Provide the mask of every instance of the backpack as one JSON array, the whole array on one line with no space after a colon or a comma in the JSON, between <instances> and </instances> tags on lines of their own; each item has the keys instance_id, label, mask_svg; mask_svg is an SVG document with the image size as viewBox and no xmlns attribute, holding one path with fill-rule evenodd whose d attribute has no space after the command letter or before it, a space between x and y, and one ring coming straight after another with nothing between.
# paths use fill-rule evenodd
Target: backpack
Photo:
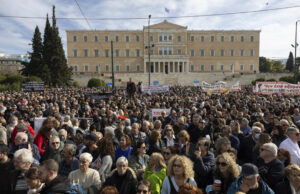
<instances>
[{"instance_id":1,"label":"backpack","mask_svg":"<svg viewBox=\"0 0 300 194\"><path fill-rule=\"evenodd\" d=\"M81 185L77 184L73 184L72 182L69 182L69 190L57 190L53 192L50 193L53 194L51 193L56 193L71 194L86 194L86 193L83 189Z\"/></svg>"}]
</instances>

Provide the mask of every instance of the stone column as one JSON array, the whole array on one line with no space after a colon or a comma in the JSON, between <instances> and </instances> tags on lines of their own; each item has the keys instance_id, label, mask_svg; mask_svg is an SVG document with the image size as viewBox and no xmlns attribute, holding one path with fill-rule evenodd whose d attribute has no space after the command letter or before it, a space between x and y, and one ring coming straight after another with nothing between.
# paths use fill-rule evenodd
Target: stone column
<instances>
[{"instance_id":1,"label":"stone column","mask_svg":"<svg viewBox=\"0 0 300 194\"><path fill-rule=\"evenodd\" d=\"M163 62L163 74L165 74L166 70L165 72L165 68L166 62Z\"/></svg>"},{"instance_id":2,"label":"stone column","mask_svg":"<svg viewBox=\"0 0 300 194\"><path fill-rule=\"evenodd\" d=\"M148 72L146 70L146 62L144 62L144 73Z\"/></svg>"},{"instance_id":3,"label":"stone column","mask_svg":"<svg viewBox=\"0 0 300 194\"><path fill-rule=\"evenodd\" d=\"M173 72L171 73L175 73L175 61L171 62L173 63Z\"/></svg>"},{"instance_id":4,"label":"stone column","mask_svg":"<svg viewBox=\"0 0 300 194\"><path fill-rule=\"evenodd\" d=\"M156 73L155 62L153 62L153 73Z\"/></svg>"},{"instance_id":5,"label":"stone column","mask_svg":"<svg viewBox=\"0 0 300 194\"><path fill-rule=\"evenodd\" d=\"M181 62L177 61L177 70L179 74L180 72L180 63Z\"/></svg>"}]
</instances>

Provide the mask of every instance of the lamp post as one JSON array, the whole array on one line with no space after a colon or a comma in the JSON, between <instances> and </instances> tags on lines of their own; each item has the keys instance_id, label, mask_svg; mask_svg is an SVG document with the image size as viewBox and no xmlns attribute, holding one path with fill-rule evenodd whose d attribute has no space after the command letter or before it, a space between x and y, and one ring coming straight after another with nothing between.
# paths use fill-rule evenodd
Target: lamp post
<instances>
[{"instance_id":1,"label":"lamp post","mask_svg":"<svg viewBox=\"0 0 300 194\"><path fill-rule=\"evenodd\" d=\"M297 40L297 24L300 20L298 20L296 21L295 34L295 43L294 45L295 51L294 55L295 53L294 59L295 57L294 62L294 69L295 67L294 76L294 83L296 84L298 70L299 68L296 61L297 55L297 45L298 47Z\"/></svg>"},{"instance_id":2,"label":"lamp post","mask_svg":"<svg viewBox=\"0 0 300 194\"><path fill-rule=\"evenodd\" d=\"M148 84L150 87L150 82L151 84L150 80L151 70L150 55L150 23L151 15L149 15L148 26L148 61L149 65L148 66L148 72L149 70L148 75Z\"/></svg>"}]
</instances>

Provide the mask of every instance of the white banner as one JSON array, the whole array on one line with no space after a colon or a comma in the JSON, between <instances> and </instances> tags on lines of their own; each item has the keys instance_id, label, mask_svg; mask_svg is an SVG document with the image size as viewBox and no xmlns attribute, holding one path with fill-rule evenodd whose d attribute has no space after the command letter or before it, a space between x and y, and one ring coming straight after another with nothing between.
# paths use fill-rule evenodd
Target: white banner
<instances>
[{"instance_id":1,"label":"white banner","mask_svg":"<svg viewBox=\"0 0 300 194\"><path fill-rule=\"evenodd\" d=\"M34 130L36 133L37 134L42 125L43 121L47 118L45 117L40 118L36 117L34 120Z\"/></svg>"},{"instance_id":2,"label":"white banner","mask_svg":"<svg viewBox=\"0 0 300 194\"><path fill-rule=\"evenodd\" d=\"M170 110L172 109L152 109L152 117L160 117L162 112L165 111L166 112L166 116L168 116L170 114Z\"/></svg>"},{"instance_id":3,"label":"white banner","mask_svg":"<svg viewBox=\"0 0 300 194\"><path fill-rule=\"evenodd\" d=\"M220 81L219 81L214 84L210 84L208 83L203 81L202 84L202 91L206 91L207 92L209 90L218 90L220 89L226 91L224 90L236 91L240 91L241 89L240 83L239 81L232 85L228 85L226 82Z\"/></svg>"},{"instance_id":4,"label":"white banner","mask_svg":"<svg viewBox=\"0 0 300 194\"><path fill-rule=\"evenodd\" d=\"M275 93L279 94L294 95L300 95L300 85L296 84L292 84L285 82L256 82L255 92L258 94L263 94L270 95Z\"/></svg>"},{"instance_id":5,"label":"white banner","mask_svg":"<svg viewBox=\"0 0 300 194\"><path fill-rule=\"evenodd\" d=\"M149 94L156 93L168 93L169 91L169 85L165 84L166 85L149 85L151 86L143 84L142 83L141 89L143 93L151 93Z\"/></svg>"}]
</instances>

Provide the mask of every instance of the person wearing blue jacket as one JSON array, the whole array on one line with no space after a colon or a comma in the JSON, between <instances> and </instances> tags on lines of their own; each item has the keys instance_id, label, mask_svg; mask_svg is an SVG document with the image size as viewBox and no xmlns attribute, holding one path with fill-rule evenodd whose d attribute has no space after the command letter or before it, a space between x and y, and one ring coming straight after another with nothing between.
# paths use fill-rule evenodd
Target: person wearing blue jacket
<instances>
[{"instance_id":1,"label":"person wearing blue jacket","mask_svg":"<svg viewBox=\"0 0 300 194\"><path fill-rule=\"evenodd\" d=\"M259 174L258 169L254 164L250 163L245 163L242 167L242 169L241 176L232 183L227 192L227 194L234 194L238 192L248 193L255 194L253 193L266 194L274 194L274 191L260 178Z\"/></svg>"}]
</instances>

